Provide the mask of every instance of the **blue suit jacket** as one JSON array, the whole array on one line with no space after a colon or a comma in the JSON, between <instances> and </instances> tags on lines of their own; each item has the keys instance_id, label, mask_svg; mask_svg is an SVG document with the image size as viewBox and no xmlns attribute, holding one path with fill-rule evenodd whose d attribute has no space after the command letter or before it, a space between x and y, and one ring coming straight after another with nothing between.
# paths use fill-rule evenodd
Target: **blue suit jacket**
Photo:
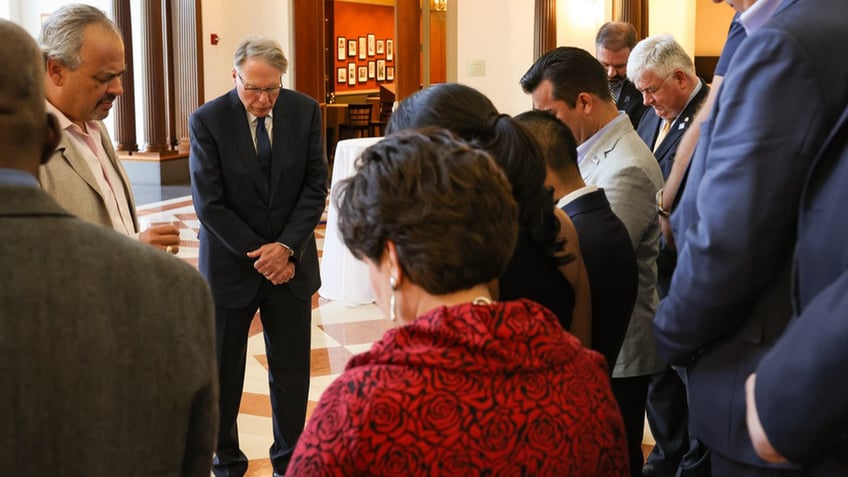
<instances>
[{"instance_id":1,"label":"blue suit jacket","mask_svg":"<svg viewBox=\"0 0 848 477\"><path fill-rule=\"evenodd\" d=\"M848 41L848 3L823 0L787 0L770 21L741 44L732 61L709 119L702 126L701 138L691 165L686 190L672 221L681 238L677 268L667 298L661 303L654 322L658 351L668 362L688 365L690 420L695 434L713 450L731 459L759 466L765 465L753 452L744 419L744 381L782 333L790 317L789 279L796 233L797 209L805 176L818 149L848 101L848 62L834 62L844 41Z\"/></svg>"},{"instance_id":2,"label":"blue suit jacket","mask_svg":"<svg viewBox=\"0 0 848 477\"><path fill-rule=\"evenodd\" d=\"M848 382L843 375L848 366L848 233L844 204L848 202L848 109L846 109L838 125L812 169L800 206L796 255L795 319L769 354L765 356L757 369L756 401L761 421L773 446L789 459L807 464L805 475L848 475L848 398Z\"/></svg>"},{"instance_id":3,"label":"blue suit jacket","mask_svg":"<svg viewBox=\"0 0 848 477\"><path fill-rule=\"evenodd\" d=\"M665 179L667 179L673 165L677 148L681 138L692 122L694 117L709 92L709 87L701 81L701 88L692 99L684 108L658 148L654 152L654 146L662 120L651 107L645 112L636 131L649 148L653 151Z\"/></svg>"},{"instance_id":4,"label":"blue suit jacket","mask_svg":"<svg viewBox=\"0 0 848 477\"><path fill-rule=\"evenodd\" d=\"M574 224L592 292L592 348L605 356L611 372L615 365L628 327L638 291L638 273L636 257L626 227L612 210L602 188L577 198L562 207Z\"/></svg>"},{"instance_id":5,"label":"blue suit jacket","mask_svg":"<svg viewBox=\"0 0 848 477\"><path fill-rule=\"evenodd\" d=\"M634 128L636 128L645 113L650 107L645 105L642 100L642 95L629 80L625 80L622 87L619 97L616 103L618 109L625 112L629 117Z\"/></svg>"},{"instance_id":6,"label":"blue suit jacket","mask_svg":"<svg viewBox=\"0 0 848 477\"><path fill-rule=\"evenodd\" d=\"M308 299L320 285L316 244L313 234L325 206L328 172L324 150L319 106L314 100L298 92L282 89L273 109L272 167L270 181L261 173L244 108L235 89L200 107L190 118L191 149L190 162L193 201L201 224L200 233L199 269L208 281L217 305L240 308L254 298L264 278L253 267L253 260L245 254L270 242L282 242L293 249L297 274L287 285L298 298Z\"/></svg>"}]
</instances>

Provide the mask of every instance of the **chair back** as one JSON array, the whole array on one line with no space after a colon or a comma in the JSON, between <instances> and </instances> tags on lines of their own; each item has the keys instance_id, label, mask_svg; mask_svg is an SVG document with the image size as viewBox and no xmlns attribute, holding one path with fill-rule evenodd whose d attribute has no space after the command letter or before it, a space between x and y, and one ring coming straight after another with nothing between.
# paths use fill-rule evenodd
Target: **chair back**
<instances>
[{"instance_id":1,"label":"chair back","mask_svg":"<svg viewBox=\"0 0 848 477\"><path fill-rule=\"evenodd\" d=\"M348 118L347 125L356 126L369 126L371 121L372 108L372 104L348 104Z\"/></svg>"}]
</instances>

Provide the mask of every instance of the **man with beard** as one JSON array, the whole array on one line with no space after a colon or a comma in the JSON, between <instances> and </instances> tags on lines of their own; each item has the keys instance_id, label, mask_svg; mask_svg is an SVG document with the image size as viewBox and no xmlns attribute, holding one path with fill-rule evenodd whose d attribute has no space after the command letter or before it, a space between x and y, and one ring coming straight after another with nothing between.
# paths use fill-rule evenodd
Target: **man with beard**
<instances>
[{"instance_id":1,"label":"man with beard","mask_svg":"<svg viewBox=\"0 0 848 477\"><path fill-rule=\"evenodd\" d=\"M39 177L42 186L62 207L84 220L102 225L174 254L179 251L179 231L171 224L153 226L140 233L130 184L103 123L115 99L123 93L121 78L126 69L124 58L124 46L119 29L101 10L88 5L72 4L60 8L43 22L40 40L45 60L45 90L47 110L58 118L62 134L51 161L40 168Z\"/></svg>"},{"instance_id":2,"label":"man with beard","mask_svg":"<svg viewBox=\"0 0 848 477\"><path fill-rule=\"evenodd\" d=\"M595 38L596 52L596 57L604 68L613 98L619 110L626 112L634 128L638 126L640 120L648 107L642 101L642 96L627 76L627 64L630 53L637 43L637 35L635 29L631 24L623 22L607 22L599 30Z\"/></svg>"}]
</instances>

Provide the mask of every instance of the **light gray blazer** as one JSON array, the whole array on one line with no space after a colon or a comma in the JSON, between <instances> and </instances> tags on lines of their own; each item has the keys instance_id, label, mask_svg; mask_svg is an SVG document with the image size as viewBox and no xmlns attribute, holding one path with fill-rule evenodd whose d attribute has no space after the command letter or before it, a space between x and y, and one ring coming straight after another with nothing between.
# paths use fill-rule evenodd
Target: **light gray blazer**
<instances>
[{"instance_id":1,"label":"light gray blazer","mask_svg":"<svg viewBox=\"0 0 848 477\"><path fill-rule=\"evenodd\" d=\"M74 141L69 136L67 132L63 131L58 145L49 162L39 168L39 180L43 189L49 193L63 208L85 221L99 224L112 228L112 224L107 211L102 193L99 188L92 172ZM133 196L128 178L115 151L105 126L101 121L101 142L121 180L121 184L129 202L129 208L135 228L135 232L139 231Z\"/></svg>"},{"instance_id":2,"label":"light gray blazer","mask_svg":"<svg viewBox=\"0 0 848 477\"><path fill-rule=\"evenodd\" d=\"M613 211L622 221L626 227L637 257L639 284L636 301L630 323L612 377L630 377L652 374L665 368L656 351L652 328L652 321L659 300L656 292L658 243L661 232L655 205L656 192L663 186L662 174L656 160L628 120L618 121L598 139L585 154L580 164L581 175L587 184L593 184L604 189Z\"/></svg>"},{"instance_id":3,"label":"light gray blazer","mask_svg":"<svg viewBox=\"0 0 848 477\"><path fill-rule=\"evenodd\" d=\"M75 219L38 188L0 185L0 262L3 268L0 290L0 423L0 464L4 475L41 475L47 467L62 475L111 476L209 476L217 424L217 372L213 334L213 307L209 291L198 271L176 258L105 228Z\"/></svg>"}]
</instances>

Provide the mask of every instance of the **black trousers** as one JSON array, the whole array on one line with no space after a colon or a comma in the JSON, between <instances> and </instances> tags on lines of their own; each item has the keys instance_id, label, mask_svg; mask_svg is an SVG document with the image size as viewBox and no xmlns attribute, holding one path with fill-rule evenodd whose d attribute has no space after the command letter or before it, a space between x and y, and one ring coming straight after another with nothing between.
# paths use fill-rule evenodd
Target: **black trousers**
<instances>
[{"instance_id":1,"label":"black trousers","mask_svg":"<svg viewBox=\"0 0 848 477\"><path fill-rule=\"evenodd\" d=\"M258 309L262 323L269 374L269 385L274 441L268 453L275 472L284 475L298 438L304 427L309 388L311 341L311 302L294 296L287 285L275 286L265 280L253 301L243 308L229 308L216 304L216 331L220 393L220 418L216 453L213 463L213 472L218 477L242 477L247 469L247 458L239 447L237 419L244 383L248 335L251 321Z\"/></svg>"},{"instance_id":2,"label":"black trousers","mask_svg":"<svg viewBox=\"0 0 848 477\"><path fill-rule=\"evenodd\" d=\"M642 443L644 427L647 390L650 379L649 375L611 379L611 388L622 414L628 446L628 452L630 460L631 477L641 477L641 470L643 463Z\"/></svg>"}]
</instances>

